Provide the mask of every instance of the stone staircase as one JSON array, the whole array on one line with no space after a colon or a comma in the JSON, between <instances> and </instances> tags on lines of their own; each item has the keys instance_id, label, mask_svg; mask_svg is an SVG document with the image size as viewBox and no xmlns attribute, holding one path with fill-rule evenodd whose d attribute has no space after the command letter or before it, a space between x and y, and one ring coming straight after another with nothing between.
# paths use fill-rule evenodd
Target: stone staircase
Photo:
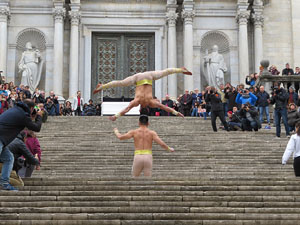
<instances>
[{"instance_id":1,"label":"stone staircase","mask_svg":"<svg viewBox=\"0 0 300 225\"><path fill-rule=\"evenodd\" d=\"M154 166L152 179L139 178L135 179L131 178L131 168L134 150L132 141L119 141L113 134L113 128L117 126L122 133L138 126L138 117L124 117L115 122L109 121L107 117L53 117L44 125L39 137L43 151L41 171L34 171L33 178L25 179L25 187L19 192L0 191L0 225L38 225L55 224L60 225L79 224L144 225L148 224L161 225L195 225L226 224L230 225L251 224L266 224L270 225L283 224L300 224L300 180L294 177L291 159L286 167L281 165L281 158L288 140L284 138L275 141L275 127L270 130L261 130L257 133L251 132L226 132L221 130L217 133L212 132L210 122L197 118L180 118L170 117L150 118L150 128L155 130L168 145L175 148L176 153L168 153L157 145L153 147Z\"/></svg>"}]
</instances>

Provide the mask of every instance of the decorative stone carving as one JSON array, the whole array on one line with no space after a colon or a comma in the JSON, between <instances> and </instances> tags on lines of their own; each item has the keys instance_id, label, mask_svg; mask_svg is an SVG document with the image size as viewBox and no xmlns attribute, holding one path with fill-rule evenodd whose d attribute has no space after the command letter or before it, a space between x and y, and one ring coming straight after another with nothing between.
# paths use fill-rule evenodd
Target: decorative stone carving
<instances>
[{"instance_id":1,"label":"decorative stone carving","mask_svg":"<svg viewBox=\"0 0 300 225\"><path fill-rule=\"evenodd\" d=\"M184 19L185 23L192 23L193 21L194 16L195 18L195 11L193 10L189 10L183 9L182 12L182 18Z\"/></svg>"},{"instance_id":2,"label":"decorative stone carving","mask_svg":"<svg viewBox=\"0 0 300 225\"><path fill-rule=\"evenodd\" d=\"M250 11L242 11L238 12L238 13L236 17L237 21L240 25L247 25L249 17L250 17Z\"/></svg>"},{"instance_id":3,"label":"decorative stone carving","mask_svg":"<svg viewBox=\"0 0 300 225\"><path fill-rule=\"evenodd\" d=\"M174 12L176 11L171 11L171 10L167 12L166 17L167 21L169 25L176 25L176 21L178 17L178 13Z\"/></svg>"},{"instance_id":4,"label":"decorative stone carving","mask_svg":"<svg viewBox=\"0 0 300 225\"><path fill-rule=\"evenodd\" d=\"M71 21L71 25L79 25L81 16L81 13L79 11L75 11L71 10L73 11L69 11L69 17Z\"/></svg>"},{"instance_id":5,"label":"decorative stone carving","mask_svg":"<svg viewBox=\"0 0 300 225\"><path fill-rule=\"evenodd\" d=\"M20 61L19 64L18 62L19 72L22 72L22 78L21 82L24 86L28 86L33 93L39 84L41 77L42 69L44 61L42 60L41 56L40 51L32 46L31 42L27 42L29 43L26 43L26 49L23 53Z\"/></svg>"},{"instance_id":6,"label":"decorative stone carving","mask_svg":"<svg viewBox=\"0 0 300 225\"><path fill-rule=\"evenodd\" d=\"M66 11L65 8L54 8L53 10L53 14L55 21L55 22L59 22L63 23L64 19L66 15Z\"/></svg>"},{"instance_id":7,"label":"decorative stone carving","mask_svg":"<svg viewBox=\"0 0 300 225\"><path fill-rule=\"evenodd\" d=\"M202 38L201 41L201 52L205 54L207 49L211 49L213 45L218 45L219 49L219 53L223 53L222 54L229 52L229 49L230 45L228 39L225 34L219 31L210 31L206 33L205 33Z\"/></svg>"},{"instance_id":8,"label":"decorative stone carving","mask_svg":"<svg viewBox=\"0 0 300 225\"><path fill-rule=\"evenodd\" d=\"M7 6L3 7L0 7L0 22L7 22L7 21L10 17L10 12L9 7L5 7Z\"/></svg>"},{"instance_id":9,"label":"decorative stone carving","mask_svg":"<svg viewBox=\"0 0 300 225\"><path fill-rule=\"evenodd\" d=\"M212 48L212 53L208 55L208 49L204 58L204 65L206 68L206 78L208 82L209 85L212 86L219 88L221 84L224 84L224 73L228 72L227 71L227 68L225 63L224 58L218 51L218 47L219 46L215 45Z\"/></svg>"},{"instance_id":10,"label":"decorative stone carving","mask_svg":"<svg viewBox=\"0 0 300 225\"><path fill-rule=\"evenodd\" d=\"M255 26L259 26L262 27L264 23L264 16L261 14L254 13L253 15L252 13L252 19L254 23Z\"/></svg>"},{"instance_id":11,"label":"decorative stone carving","mask_svg":"<svg viewBox=\"0 0 300 225\"><path fill-rule=\"evenodd\" d=\"M29 28L22 31L18 34L17 41L17 49L23 51L25 50L26 43L31 42L31 44L41 51L44 51L46 48L46 41L45 36L42 32L37 29L33 28Z\"/></svg>"}]
</instances>

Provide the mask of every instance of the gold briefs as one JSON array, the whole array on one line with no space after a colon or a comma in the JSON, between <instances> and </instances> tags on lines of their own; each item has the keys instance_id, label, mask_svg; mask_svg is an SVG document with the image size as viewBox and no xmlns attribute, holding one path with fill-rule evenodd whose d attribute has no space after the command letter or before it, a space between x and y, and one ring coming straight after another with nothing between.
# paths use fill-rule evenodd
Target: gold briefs
<instances>
[{"instance_id":1,"label":"gold briefs","mask_svg":"<svg viewBox=\"0 0 300 225\"><path fill-rule=\"evenodd\" d=\"M135 150L135 153L133 154L138 155L152 155L152 150Z\"/></svg>"},{"instance_id":2,"label":"gold briefs","mask_svg":"<svg viewBox=\"0 0 300 225\"><path fill-rule=\"evenodd\" d=\"M136 86L141 86L146 84L151 85L152 85L152 80L144 79L136 82Z\"/></svg>"}]
</instances>

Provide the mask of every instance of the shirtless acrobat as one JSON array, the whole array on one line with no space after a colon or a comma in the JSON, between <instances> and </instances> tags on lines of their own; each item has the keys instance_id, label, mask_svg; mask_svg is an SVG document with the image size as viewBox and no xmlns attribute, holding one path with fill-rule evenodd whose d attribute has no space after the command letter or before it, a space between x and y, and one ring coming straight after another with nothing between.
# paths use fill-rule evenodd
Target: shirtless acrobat
<instances>
[{"instance_id":1,"label":"shirtless acrobat","mask_svg":"<svg viewBox=\"0 0 300 225\"><path fill-rule=\"evenodd\" d=\"M153 141L160 145L163 148L170 152L174 152L174 149L166 145L159 137L156 132L149 129L148 126L149 125L148 120L148 115L141 115L139 119L139 128L135 130L131 130L125 134L120 134L117 128L114 128L114 133L120 140L124 140L132 138L134 139L135 151L132 172L133 177L138 177L143 170L144 176L151 177L152 175L152 143Z\"/></svg>"},{"instance_id":2,"label":"shirtless acrobat","mask_svg":"<svg viewBox=\"0 0 300 225\"><path fill-rule=\"evenodd\" d=\"M152 84L153 80L157 80L162 78L162 77L177 73L182 73L187 75L191 75L193 74L184 67L180 68L171 68L159 71L152 71L141 73L136 74L126 78L126 79L118 81L114 81L104 84L99 83L96 88L93 92L95 94L101 90L110 88L115 87L122 87L136 85L135 97L125 109L115 115L110 117L111 120L114 121L119 117L124 115L128 112L134 107L141 105L141 108L151 107L152 108L159 108L163 110L171 113L177 116L185 117L181 113L176 111L173 109L168 107L153 99L152 90Z\"/></svg>"}]
</instances>

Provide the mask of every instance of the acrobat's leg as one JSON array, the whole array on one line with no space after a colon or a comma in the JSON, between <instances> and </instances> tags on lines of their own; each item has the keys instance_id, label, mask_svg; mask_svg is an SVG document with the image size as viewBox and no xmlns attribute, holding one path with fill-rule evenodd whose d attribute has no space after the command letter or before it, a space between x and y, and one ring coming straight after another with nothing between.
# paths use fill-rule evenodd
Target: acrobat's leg
<instances>
[{"instance_id":1,"label":"acrobat's leg","mask_svg":"<svg viewBox=\"0 0 300 225\"><path fill-rule=\"evenodd\" d=\"M164 105L159 102L155 101L157 100L152 99L150 102L149 106L152 108L159 108L163 110L173 114L174 115L182 117L184 117L184 115L182 113L178 112L175 110L169 107Z\"/></svg>"},{"instance_id":2,"label":"acrobat's leg","mask_svg":"<svg viewBox=\"0 0 300 225\"><path fill-rule=\"evenodd\" d=\"M170 75L170 74L181 73L188 75L192 75L193 74L184 67L181 68L170 68L163 70L157 71L153 71L151 72L152 78L153 80L157 80L162 78L163 77Z\"/></svg>"},{"instance_id":3,"label":"acrobat's leg","mask_svg":"<svg viewBox=\"0 0 300 225\"><path fill-rule=\"evenodd\" d=\"M120 112L116 114L113 116L112 116L108 118L112 121L115 121L118 117L123 116L128 112L134 107L138 106L139 105L139 101L134 99L135 100L132 100L128 106Z\"/></svg>"},{"instance_id":4,"label":"acrobat's leg","mask_svg":"<svg viewBox=\"0 0 300 225\"><path fill-rule=\"evenodd\" d=\"M112 81L106 84L103 84L99 83L96 88L93 92L94 95L102 90L114 87L120 87L131 86L136 84L136 77L135 75L127 77L123 80L118 80Z\"/></svg>"}]
</instances>

